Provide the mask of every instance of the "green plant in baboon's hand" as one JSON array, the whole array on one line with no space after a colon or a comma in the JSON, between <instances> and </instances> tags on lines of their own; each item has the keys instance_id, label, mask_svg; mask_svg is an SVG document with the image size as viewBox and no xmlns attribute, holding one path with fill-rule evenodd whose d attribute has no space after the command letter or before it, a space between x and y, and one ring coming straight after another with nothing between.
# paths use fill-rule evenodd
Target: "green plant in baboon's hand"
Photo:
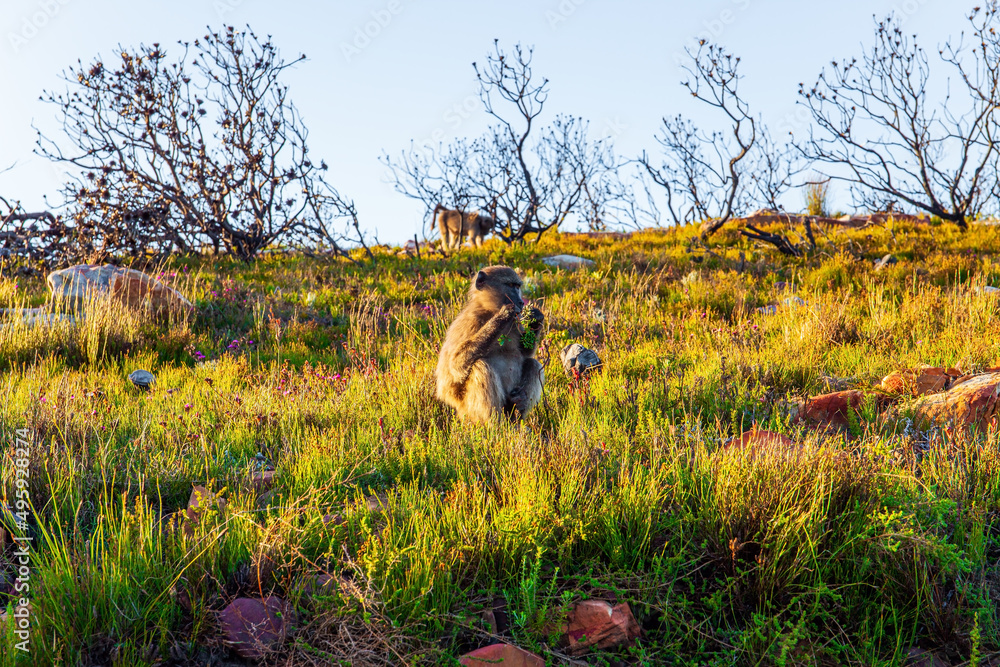
<instances>
[{"instance_id":1,"label":"green plant in baboon's hand","mask_svg":"<svg viewBox=\"0 0 1000 667\"><path fill-rule=\"evenodd\" d=\"M530 309L526 309L522 311L520 323L523 331L521 336L522 344L525 349L533 349L537 341L537 336L536 331L532 328L536 325L536 321Z\"/></svg>"}]
</instances>

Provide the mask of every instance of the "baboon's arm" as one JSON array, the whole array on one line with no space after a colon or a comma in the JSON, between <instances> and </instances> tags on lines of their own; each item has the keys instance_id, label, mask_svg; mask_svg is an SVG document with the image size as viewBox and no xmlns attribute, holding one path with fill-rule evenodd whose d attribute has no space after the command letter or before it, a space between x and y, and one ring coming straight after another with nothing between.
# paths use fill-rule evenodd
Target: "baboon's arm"
<instances>
[{"instance_id":1,"label":"baboon's arm","mask_svg":"<svg viewBox=\"0 0 1000 667\"><path fill-rule=\"evenodd\" d=\"M498 310L483 326L460 347L456 354L455 365L462 370L462 375L459 379L460 384L464 384L471 372L472 366L475 362L485 357L490 347L500 334L502 328L510 324L516 315L512 306L507 305Z\"/></svg>"}]
</instances>

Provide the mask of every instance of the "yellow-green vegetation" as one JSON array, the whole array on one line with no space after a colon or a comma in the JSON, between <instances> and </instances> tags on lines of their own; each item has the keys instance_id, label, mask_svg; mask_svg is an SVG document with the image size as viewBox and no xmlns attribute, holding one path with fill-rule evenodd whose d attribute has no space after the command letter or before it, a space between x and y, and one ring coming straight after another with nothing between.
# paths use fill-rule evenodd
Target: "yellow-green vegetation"
<instances>
[{"instance_id":1,"label":"yellow-green vegetation","mask_svg":"<svg viewBox=\"0 0 1000 667\"><path fill-rule=\"evenodd\" d=\"M505 639L561 665L558 625L574 601L594 596L627 601L644 631L636 645L584 656L588 664L709 665L901 665L912 646L940 653L956 664L1000 649L995 601L1000 592L1000 442L996 433L917 433L901 412L893 419L862 409L845 433L811 431L790 421L787 400L826 391L825 376L870 389L888 372L925 363L974 371L1000 364L1000 300L976 288L1000 284L1000 236L994 227L923 226L827 231L816 254L797 260L745 243L731 229L718 234L708 254L695 243L695 229L638 233L625 240L555 236L513 247L494 241L450 257L403 258L382 250L375 265L297 256L266 257L250 265L219 258L176 258L155 270L198 305L194 314L161 321L95 304L85 321L36 328L17 321L0 330L2 494L14 504L14 430L30 432L32 652L15 652L10 627L0 631L0 663L50 665L230 664L215 618L235 596L280 595L298 608L297 630L268 664L456 664L456 655L490 642L481 611L496 598L505 598L512 625ZM497 262L524 270L526 294L547 316L539 357L548 366L544 401L521 425L465 426L432 397L437 349L476 269ZM0 277L0 306L21 308L45 302L44 276ZM724 448L724 442L755 424L803 443L789 451ZM599 353L604 367L588 378L568 378L559 366L558 350L578 341ZM194 483L228 500L176 527ZM568 252L596 260L594 270L553 271L540 257ZM142 394L125 379L137 367L157 374L153 390ZM275 468L273 489L253 491L251 476L268 465ZM321 572L334 576L334 586L309 593L309 583ZM871 263L888 251L900 261L877 273ZM0 570L15 573L8 543ZM774 314L755 309L782 303Z\"/></svg>"}]
</instances>

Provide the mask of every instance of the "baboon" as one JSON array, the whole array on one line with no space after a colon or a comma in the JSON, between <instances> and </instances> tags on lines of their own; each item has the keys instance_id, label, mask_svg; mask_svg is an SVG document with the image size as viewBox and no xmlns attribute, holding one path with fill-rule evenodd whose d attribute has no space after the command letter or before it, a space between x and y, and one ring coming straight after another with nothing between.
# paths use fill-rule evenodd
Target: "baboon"
<instances>
[{"instance_id":1,"label":"baboon","mask_svg":"<svg viewBox=\"0 0 1000 667\"><path fill-rule=\"evenodd\" d=\"M439 228L441 235L443 249L459 249L464 235L470 240L477 248L482 246L484 236L492 231L495 225L495 219L488 214L481 211L465 212L445 208L442 204L438 204L435 208L433 214L433 225Z\"/></svg>"},{"instance_id":2,"label":"baboon","mask_svg":"<svg viewBox=\"0 0 1000 667\"><path fill-rule=\"evenodd\" d=\"M523 417L540 401L544 380L544 372L540 363L534 358L545 317L537 308L531 307L528 330L522 331L519 318L526 303L521 294L522 280L512 268L504 266L490 266L478 272L472 282L466 304L449 328L441 349L436 374L436 398L456 409L462 420L481 422L505 415L515 420Z\"/></svg>"}]
</instances>

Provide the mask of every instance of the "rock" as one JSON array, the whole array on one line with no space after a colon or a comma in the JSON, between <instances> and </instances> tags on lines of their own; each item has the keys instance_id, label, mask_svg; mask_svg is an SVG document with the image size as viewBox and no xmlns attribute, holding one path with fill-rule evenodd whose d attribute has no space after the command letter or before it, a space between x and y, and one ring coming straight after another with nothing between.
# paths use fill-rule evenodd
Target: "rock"
<instances>
[{"instance_id":1,"label":"rock","mask_svg":"<svg viewBox=\"0 0 1000 667\"><path fill-rule=\"evenodd\" d=\"M0 309L0 315L9 316L13 316L12 321L2 326L6 327L15 325L19 319L22 324L29 327L35 327L41 325L51 327L62 323L66 323L71 325L76 323L76 319L72 314L51 313L49 307L40 307L36 308L22 308Z\"/></svg>"},{"instance_id":2,"label":"rock","mask_svg":"<svg viewBox=\"0 0 1000 667\"><path fill-rule=\"evenodd\" d=\"M0 501L0 533L5 529L13 534L14 530L19 526L18 518L12 508L4 503Z\"/></svg>"},{"instance_id":3,"label":"rock","mask_svg":"<svg viewBox=\"0 0 1000 667\"><path fill-rule=\"evenodd\" d=\"M689 273L683 277L680 281L682 285L687 286L695 283L700 282L701 278L700 271L694 270Z\"/></svg>"},{"instance_id":4,"label":"rock","mask_svg":"<svg viewBox=\"0 0 1000 667\"><path fill-rule=\"evenodd\" d=\"M974 287L973 289L976 293L993 296L1000 294L1000 288L989 286Z\"/></svg>"},{"instance_id":5,"label":"rock","mask_svg":"<svg viewBox=\"0 0 1000 667\"><path fill-rule=\"evenodd\" d=\"M572 376L576 373L583 375L589 374L592 370L601 366L601 362L597 354L591 350L578 343L572 343L563 348L560 353L560 359L567 374Z\"/></svg>"},{"instance_id":6,"label":"rock","mask_svg":"<svg viewBox=\"0 0 1000 667\"><path fill-rule=\"evenodd\" d=\"M775 314L779 309L784 308L793 309L807 304L807 302L797 296L788 296L779 303L775 304L769 304L755 309L755 312L766 314Z\"/></svg>"},{"instance_id":7,"label":"rock","mask_svg":"<svg viewBox=\"0 0 1000 667\"><path fill-rule=\"evenodd\" d=\"M891 254L886 254L880 259L875 262L874 267L875 271L881 271L889 266L897 263L897 258Z\"/></svg>"},{"instance_id":8,"label":"rock","mask_svg":"<svg viewBox=\"0 0 1000 667\"><path fill-rule=\"evenodd\" d=\"M542 258L542 262L550 266L567 270L576 270L582 268L592 268L597 265L594 261L573 255L556 255Z\"/></svg>"},{"instance_id":9,"label":"rock","mask_svg":"<svg viewBox=\"0 0 1000 667\"><path fill-rule=\"evenodd\" d=\"M194 485L192 490L186 511L187 516L193 521L197 521L201 513L199 510L206 508L214 508L220 510L226 508L226 501L209 491L203 486Z\"/></svg>"},{"instance_id":10,"label":"rock","mask_svg":"<svg viewBox=\"0 0 1000 667\"><path fill-rule=\"evenodd\" d=\"M220 626L225 639L239 655L245 658L259 658L285 640L292 630L292 609L284 600L271 595L262 600L247 598L239 598L235 600L220 613L219 620Z\"/></svg>"},{"instance_id":11,"label":"rock","mask_svg":"<svg viewBox=\"0 0 1000 667\"><path fill-rule=\"evenodd\" d=\"M785 435L765 430L759 430L755 428L742 433L738 438L733 438L725 443L725 447L749 448L756 451L763 449L770 449L787 450L795 447L796 443Z\"/></svg>"},{"instance_id":12,"label":"rock","mask_svg":"<svg viewBox=\"0 0 1000 667\"><path fill-rule=\"evenodd\" d=\"M195 529L201 518L202 510L206 508L214 508L220 511L226 507L226 500L217 496L202 486L194 485L186 507L166 517L166 525L168 529L173 531L182 530L188 538L193 538L195 534Z\"/></svg>"},{"instance_id":13,"label":"rock","mask_svg":"<svg viewBox=\"0 0 1000 667\"><path fill-rule=\"evenodd\" d=\"M305 578L301 584L301 590L304 595L310 596L330 594L336 590L338 582L336 578L331 575L325 573Z\"/></svg>"},{"instance_id":14,"label":"rock","mask_svg":"<svg viewBox=\"0 0 1000 667\"><path fill-rule=\"evenodd\" d=\"M577 604L569 613L564 631L568 642L568 653L575 656L580 655L592 649L607 649L630 643L642 633L631 612L628 604L613 606L605 600L587 600Z\"/></svg>"},{"instance_id":15,"label":"rock","mask_svg":"<svg viewBox=\"0 0 1000 667\"><path fill-rule=\"evenodd\" d=\"M848 390L852 384L856 382L856 378L850 377L843 378L826 375L822 375L819 379L823 385L827 392L831 392Z\"/></svg>"},{"instance_id":16,"label":"rock","mask_svg":"<svg viewBox=\"0 0 1000 667\"><path fill-rule=\"evenodd\" d=\"M505 598L499 596L493 598L491 608L483 612L483 617L485 622L489 628L492 635L503 635L509 630L510 626L509 616L507 610L507 602Z\"/></svg>"},{"instance_id":17,"label":"rock","mask_svg":"<svg viewBox=\"0 0 1000 667\"><path fill-rule=\"evenodd\" d=\"M252 473L250 481L254 492L259 494L273 487L275 471L273 470L264 470L262 471L256 471Z\"/></svg>"},{"instance_id":18,"label":"rock","mask_svg":"<svg viewBox=\"0 0 1000 667\"><path fill-rule=\"evenodd\" d=\"M155 375L148 371L141 369L137 369L130 374L128 378L136 387L142 390L149 390L150 388L156 381Z\"/></svg>"},{"instance_id":19,"label":"rock","mask_svg":"<svg viewBox=\"0 0 1000 667\"><path fill-rule=\"evenodd\" d=\"M896 371L884 377L881 382L881 388L886 392L893 395L902 395L907 394L918 396L944 391L950 386L955 378L961 376L961 372L956 369L948 369L926 365L912 370Z\"/></svg>"},{"instance_id":20,"label":"rock","mask_svg":"<svg viewBox=\"0 0 1000 667\"><path fill-rule=\"evenodd\" d=\"M915 647L913 647L908 650L905 663L906 667L949 667L950 663L943 659L935 653Z\"/></svg>"},{"instance_id":21,"label":"rock","mask_svg":"<svg viewBox=\"0 0 1000 667\"><path fill-rule=\"evenodd\" d=\"M786 307L793 308L807 304L807 302L797 296L789 296L782 300L781 305Z\"/></svg>"},{"instance_id":22,"label":"rock","mask_svg":"<svg viewBox=\"0 0 1000 667\"><path fill-rule=\"evenodd\" d=\"M513 667L545 667L545 661L540 657L509 644L499 643L481 648L466 654L459 659L459 663L466 667L488 667L492 666Z\"/></svg>"},{"instance_id":23,"label":"rock","mask_svg":"<svg viewBox=\"0 0 1000 667\"><path fill-rule=\"evenodd\" d=\"M78 309L87 304L90 299L105 296L132 309L147 308L158 313L176 310L192 310L194 305L179 293L140 271L109 265L85 265L77 265L50 273L47 279L54 301L72 309Z\"/></svg>"},{"instance_id":24,"label":"rock","mask_svg":"<svg viewBox=\"0 0 1000 667\"><path fill-rule=\"evenodd\" d=\"M848 424L848 409L858 410L862 402L863 392L856 390L847 390L820 395L808 399L803 405L797 417L798 422L804 421L816 425L829 425L844 426Z\"/></svg>"},{"instance_id":25,"label":"rock","mask_svg":"<svg viewBox=\"0 0 1000 667\"><path fill-rule=\"evenodd\" d=\"M346 521L342 515L338 514L325 514L321 520L324 525L329 525L338 526L344 524Z\"/></svg>"},{"instance_id":26,"label":"rock","mask_svg":"<svg viewBox=\"0 0 1000 667\"><path fill-rule=\"evenodd\" d=\"M914 405L914 413L918 421L926 426L932 423L942 426L975 427L984 432L992 421L997 419L1000 390L1000 372L991 372L978 375L958 378L947 391L922 397Z\"/></svg>"}]
</instances>

